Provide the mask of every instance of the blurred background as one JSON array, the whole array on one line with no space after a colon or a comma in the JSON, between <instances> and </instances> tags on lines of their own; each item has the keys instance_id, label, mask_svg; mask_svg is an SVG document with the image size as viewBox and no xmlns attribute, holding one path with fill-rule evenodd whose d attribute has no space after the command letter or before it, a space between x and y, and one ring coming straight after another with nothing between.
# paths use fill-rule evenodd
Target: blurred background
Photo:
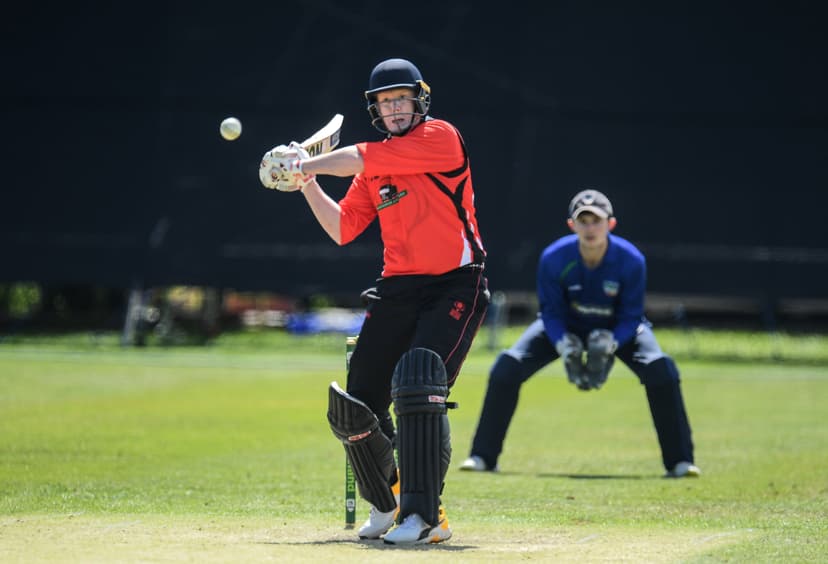
<instances>
[{"instance_id":1,"label":"blurred background","mask_svg":"<svg viewBox=\"0 0 828 564\"><path fill-rule=\"evenodd\" d=\"M489 257L486 271L500 306L489 317L520 324L535 315L535 269L541 249L566 232L566 208L572 194L591 186L611 197L620 223L615 233L634 241L648 256L648 316L667 323L817 330L828 328L828 238L822 216L828 208L828 42L824 2L513 2L492 6L475 2L317 2L287 3L38 3L17 5L2 20L2 193L0 197L0 333L72 329L118 329L127 344L142 344L145 332L178 324L206 337L238 326L286 327L293 319L295 332L358 327L359 293L380 275L381 246L375 225L349 246L338 248L317 225L301 196L263 190L256 174L261 155L274 145L307 137L337 113L345 114L342 145L381 138L371 127L362 94L374 64L391 56L412 59L432 88L432 115L452 121L462 132L470 152L479 222ZM243 136L231 143L219 137L219 122L231 114L243 122ZM345 194L349 179L326 178L324 184L336 200ZM295 314L326 310L331 316L310 321Z\"/></svg>"}]
</instances>

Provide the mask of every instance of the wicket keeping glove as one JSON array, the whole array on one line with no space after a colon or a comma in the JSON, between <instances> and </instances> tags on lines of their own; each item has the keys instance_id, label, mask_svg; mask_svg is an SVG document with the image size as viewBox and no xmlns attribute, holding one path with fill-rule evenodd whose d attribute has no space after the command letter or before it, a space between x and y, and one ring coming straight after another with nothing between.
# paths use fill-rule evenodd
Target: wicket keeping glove
<instances>
[{"instance_id":1,"label":"wicket keeping glove","mask_svg":"<svg viewBox=\"0 0 828 564\"><path fill-rule=\"evenodd\" d=\"M587 356L585 372L591 388L598 389L605 383L614 362L614 354L617 349L618 344L611 331L604 329L595 329L589 335L587 341Z\"/></svg>"},{"instance_id":2,"label":"wicket keeping glove","mask_svg":"<svg viewBox=\"0 0 828 564\"><path fill-rule=\"evenodd\" d=\"M562 359L564 363L565 370L569 381L577 386L581 390L589 390L590 386L589 381L586 376L582 359L584 349L582 341L577 335L570 333L565 333L555 344L556 350Z\"/></svg>"}]
</instances>

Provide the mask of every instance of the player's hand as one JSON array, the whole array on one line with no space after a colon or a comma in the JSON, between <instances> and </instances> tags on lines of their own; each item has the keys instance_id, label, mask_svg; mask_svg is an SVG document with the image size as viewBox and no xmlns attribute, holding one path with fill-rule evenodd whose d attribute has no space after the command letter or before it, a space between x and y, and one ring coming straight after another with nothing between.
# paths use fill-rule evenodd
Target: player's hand
<instances>
[{"instance_id":1,"label":"player's hand","mask_svg":"<svg viewBox=\"0 0 828 564\"><path fill-rule=\"evenodd\" d=\"M592 388L586 375L582 357L584 349L583 343L577 335L570 333L566 333L555 343L555 347L563 362L568 379L571 383L575 384L578 389L586 391Z\"/></svg>"},{"instance_id":2,"label":"player's hand","mask_svg":"<svg viewBox=\"0 0 828 564\"><path fill-rule=\"evenodd\" d=\"M586 377L588 378L590 386L595 389L599 389L606 381L614 361L614 354L618 347L618 342L616 341L612 332L605 329L595 329L589 335L587 341L587 358L585 368Z\"/></svg>"},{"instance_id":3,"label":"player's hand","mask_svg":"<svg viewBox=\"0 0 828 564\"><path fill-rule=\"evenodd\" d=\"M595 329L588 334L587 346L587 350L609 355L614 354L618 347L618 343L615 339L612 331L604 329Z\"/></svg>"},{"instance_id":4,"label":"player's hand","mask_svg":"<svg viewBox=\"0 0 828 564\"><path fill-rule=\"evenodd\" d=\"M310 158L308 151L296 141L291 141L288 146L288 150L292 153L295 153L299 159L303 161Z\"/></svg>"},{"instance_id":5,"label":"player's hand","mask_svg":"<svg viewBox=\"0 0 828 564\"><path fill-rule=\"evenodd\" d=\"M584 349L582 341L576 334L566 332L555 344L556 350L561 357L565 359L572 356L580 356Z\"/></svg>"},{"instance_id":6,"label":"player's hand","mask_svg":"<svg viewBox=\"0 0 828 564\"><path fill-rule=\"evenodd\" d=\"M282 191L292 191L288 189L292 184L284 173L284 167L292 161L297 159L297 155L285 145L279 145L264 154L261 161L259 171L259 177L263 186L270 189L276 189Z\"/></svg>"},{"instance_id":7,"label":"player's hand","mask_svg":"<svg viewBox=\"0 0 828 564\"><path fill-rule=\"evenodd\" d=\"M291 142L288 146L280 145L265 153L262 159L259 171L260 180L265 187L282 191L289 192L303 189L309 183L315 179L315 175L305 174L302 169L302 161L309 157L307 151L297 143Z\"/></svg>"}]
</instances>

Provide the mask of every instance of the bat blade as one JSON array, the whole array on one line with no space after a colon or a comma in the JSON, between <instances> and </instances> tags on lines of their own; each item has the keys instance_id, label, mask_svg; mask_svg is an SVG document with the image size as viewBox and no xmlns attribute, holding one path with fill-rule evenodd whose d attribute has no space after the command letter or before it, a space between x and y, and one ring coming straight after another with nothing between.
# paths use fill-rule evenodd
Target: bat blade
<instances>
[{"instance_id":1,"label":"bat blade","mask_svg":"<svg viewBox=\"0 0 828 564\"><path fill-rule=\"evenodd\" d=\"M342 114L336 114L325 126L300 144L306 149L310 156L331 152L339 143L341 127L344 119Z\"/></svg>"}]
</instances>

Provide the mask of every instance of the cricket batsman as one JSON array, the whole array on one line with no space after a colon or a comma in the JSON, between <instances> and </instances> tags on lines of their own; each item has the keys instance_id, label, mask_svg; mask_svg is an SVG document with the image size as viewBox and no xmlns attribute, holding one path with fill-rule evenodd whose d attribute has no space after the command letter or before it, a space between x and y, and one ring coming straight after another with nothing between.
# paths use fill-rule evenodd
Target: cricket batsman
<instances>
[{"instance_id":1,"label":"cricket batsman","mask_svg":"<svg viewBox=\"0 0 828 564\"><path fill-rule=\"evenodd\" d=\"M350 363L346 390L334 382L329 389L328 420L334 435L342 442L356 478L359 494L371 504L370 514L358 532L360 539L382 539L389 544L421 544L445 542L452 534L441 498L451 453L447 398L487 310L489 298L484 270L486 256L476 218L470 163L463 139L452 123L429 116L430 89L416 66L408 60L396 58L380 62L372 71L364 94L372 125L382 133L384 139L359 143L312 157L298 144L280 145L264 155L260 177L265 187L302 194L323 230L340 246L352 241L377 219L383 244L383 269L375 289L366 293L369 305ZM337 202L321 188L319 176L354 177L345 196ZM393 402L396 427L388 411Z\"/></svg>"}]
</instances>

